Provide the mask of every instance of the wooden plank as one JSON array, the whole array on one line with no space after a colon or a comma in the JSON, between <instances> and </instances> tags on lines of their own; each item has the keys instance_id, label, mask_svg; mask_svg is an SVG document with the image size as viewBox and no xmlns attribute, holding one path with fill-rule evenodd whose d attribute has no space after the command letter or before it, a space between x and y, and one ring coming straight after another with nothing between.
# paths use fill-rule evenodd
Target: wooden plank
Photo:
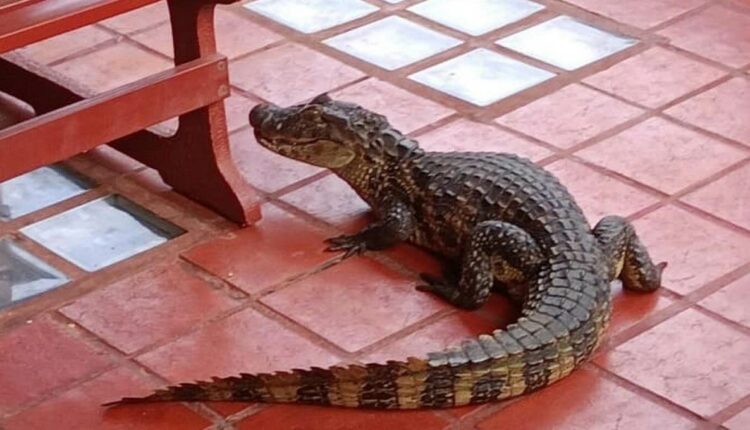
<instances>
[{"instance_id":1,"label":"wooden plank","mask_svg":"<svg viewBox=\"0 0 750 430\"><path fill-rule=\"evenodd\" d=\"M0 54L89 24L157 2L159 0L46 0L42 1L23 1L0 8Z\"/></svg>"},{"instance_id":2,"label":"wooden plank","mask_svg":"<svg viewBox=\"0 0 750 430\"><path fill-rule=\"evenodd\" d=\"M215 54L188 63L119 88L48 113L0 131L0 182L39 167L65 159L105 143L125 136L160 122L221 100L229 95L226 57Z\"/></svg>"}]
</instances>

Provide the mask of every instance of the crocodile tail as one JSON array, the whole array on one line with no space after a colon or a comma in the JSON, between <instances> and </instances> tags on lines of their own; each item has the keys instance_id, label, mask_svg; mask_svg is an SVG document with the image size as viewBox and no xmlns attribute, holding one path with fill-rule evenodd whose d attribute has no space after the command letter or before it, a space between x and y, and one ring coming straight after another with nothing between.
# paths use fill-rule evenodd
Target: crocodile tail
<instances>
[{"instance_id":1,"label":"crocodile tail","mask_svg":"<svg viewBox=\"0 0 750 430\"><path fill-rule=\"evenodd\" d=\"M494 401L517 396L553 383L568 374L589 356L598 343L609 315L607 311L593 313L587 321L577 323L569 319L559 307L552 311L541 306L539 311L532 311L505 329L464 341L460 346L429 354L426 359L410 358L405 361L391 361L385 364L337 366L326 369L316 368L269 374L248 374L168 387L143 398L125 398L105 405L171 401L242 401L272 403L293 403L383 409L441 408ZM573 330L567 329L566 324L577 324Z\"/></svg>"}]
</instances>

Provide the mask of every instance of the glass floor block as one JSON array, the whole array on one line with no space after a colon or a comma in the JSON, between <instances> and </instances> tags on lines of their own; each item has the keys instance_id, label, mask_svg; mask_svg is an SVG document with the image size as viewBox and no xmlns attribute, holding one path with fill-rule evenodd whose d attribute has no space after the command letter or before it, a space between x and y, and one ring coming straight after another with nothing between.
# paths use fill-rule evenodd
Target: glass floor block
<instances>
[{"instance_id":1,"label":"glass floor block","mask_svg":"<svg viewBox=\"0 0 750 430\"><path fill-rule=\"evenodd\" d=\"M555 76L555 74L523 63L483 48L479 48L462 55L413 74L408 77L413 80L448 94L479 106L485 106L547 80Z\"/></svg>"},{"instance_id":2,"label":"glass floor block","mask_svg":"<svg viewBox=\"0 0 750 430\"><path fill-rule=\"evenodd\" d=\"M567 16L561 16L501 39L495 43L502 46L561 68L567 70L573 70L613 54L636 44L636 40L607 32L579 22Z\"/></svg>"},{"instance_id":3,"label":"glass floor block","mask_svg":"<svg viewBox=\"0 0 750 430\"><path fill-rule=\"evenodd\" d=\"M312 33L333 27L365 16L378 10L378 8L361 0L260 0L243 5L244 7L303 33Z\"/></svg>"},{"instance_id":4,"label":"glass floor block","mask_svg":"<svg viewBox=\"0 0 750 430\"><path fill-rule=\"evenodd\" d=\"M543 5L526 0L428 0L407 8L412 12L442 24L473 36L480 35L520 20L538 11L545 9Z\"/></svg>"},{"instance_id":5,"label":"glass floor block","mask_svg":"<svg viewBox=\"0 0 750 430\"><path fill-rule=\"evenodd\" d=\"M8 239L0 239L0 309L22 300L58 287L68 282L66 276L23 249Z\"/></svg>"},{"instance_id":6,"label":"glass floor block","mask_svg":"<svg viewBox=\"0 0 750 430\"><path fill-rule=\"evenodd\" d=\"M0 183L0 221L11 220L67 199L80 194L91 188L91 182L69 169L56 165L42 167L4 182Z\"/></svg>"},{"instance_id":7,"label":"glass floor block","mask_svg":"<svg viewBox=\"0 0 750 430\"><path fill-rule=\"evenodd\" d=\"M88 203L21 229L21 232L71 262L88 271L95 271L152 248L182 234L184 230L158 217L154 214L121 196L111 195Z\"/></svg>"},{"instance_id":8,"label":"glass floor block","mask_svg":"<svg viewBox=\"0 0 750 430\"><path fill-rule=\"evenodd\" d=\"M423 59L461 44L459 40L427 28L397 16L391 16L325 40L324 43L348 54L388 70L394 70Z\"/></svg>"}]
</instances>

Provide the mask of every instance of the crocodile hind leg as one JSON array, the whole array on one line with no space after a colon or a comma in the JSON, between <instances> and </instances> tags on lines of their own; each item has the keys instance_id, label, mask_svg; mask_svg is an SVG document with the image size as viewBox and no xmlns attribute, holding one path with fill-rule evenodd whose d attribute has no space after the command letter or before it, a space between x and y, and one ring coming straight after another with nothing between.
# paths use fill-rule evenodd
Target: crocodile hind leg
<instances>
[{"instance_id":1,"label":"crocodile hind leg","mask_svg":"<svg viewBox=\"0 0 750 430\"><path fill-rule=\"evenodd\" d=\"M533 277L542 258L542 254L533 238L525 231L512 224L492 220L483 222L475 226L463 254L460 278L439 280L428 275L421 275L426 284L419 286L419 290L435 293L457 306L468 309L478 308L486 301L496 280L504 284L523 284ZM510 294L523 295L517 290L508 289Z\"/></svg>"},{"instance_id":2,"label":"crocodile hind leg","mask_svg":"<svg viewBox=\"0 0 750 430\"><path fill-rule=\"evenodd\" d=\"M638 291L653 291L661 285L661 274L667 263L654 264L645 248L636 235L634 227L624 218L617 216L606 216L599 221L593 231L607 260L610 281L619 277L622 281L625 288Z\"/></svg>"}]
</instances>

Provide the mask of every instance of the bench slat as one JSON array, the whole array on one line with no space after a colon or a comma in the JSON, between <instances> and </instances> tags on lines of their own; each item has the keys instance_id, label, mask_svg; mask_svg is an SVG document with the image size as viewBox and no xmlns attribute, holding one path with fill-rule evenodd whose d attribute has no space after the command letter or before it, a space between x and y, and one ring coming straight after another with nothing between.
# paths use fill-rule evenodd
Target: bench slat
<instances>
[{"instance_id":1,"label":"bench slat","mask_svg":"<svg viewBox=\"0 0 750 430\"><path fill-rule=\"evenodd\" d=\"M119 88L39 116L0 131L0 182L39 167L59 161L91 149L105 142L109 142L163 121L218 101L226 97L229 93L226 72L226 57L216 54L188 63Z\"/></svg>"},{"instance_id":2,"label":"bench slat","mask_svg":"<svg viewBox=\"0 0 750 430\"><path fill-rule=\"evenodd\" d=\"M158 2L160 0L46 0L42 1L22 1L10 4L0 8L0 54L62 33L97 22L104 19L142 7L149 4Z\"/></svg>"}]
</instances>

